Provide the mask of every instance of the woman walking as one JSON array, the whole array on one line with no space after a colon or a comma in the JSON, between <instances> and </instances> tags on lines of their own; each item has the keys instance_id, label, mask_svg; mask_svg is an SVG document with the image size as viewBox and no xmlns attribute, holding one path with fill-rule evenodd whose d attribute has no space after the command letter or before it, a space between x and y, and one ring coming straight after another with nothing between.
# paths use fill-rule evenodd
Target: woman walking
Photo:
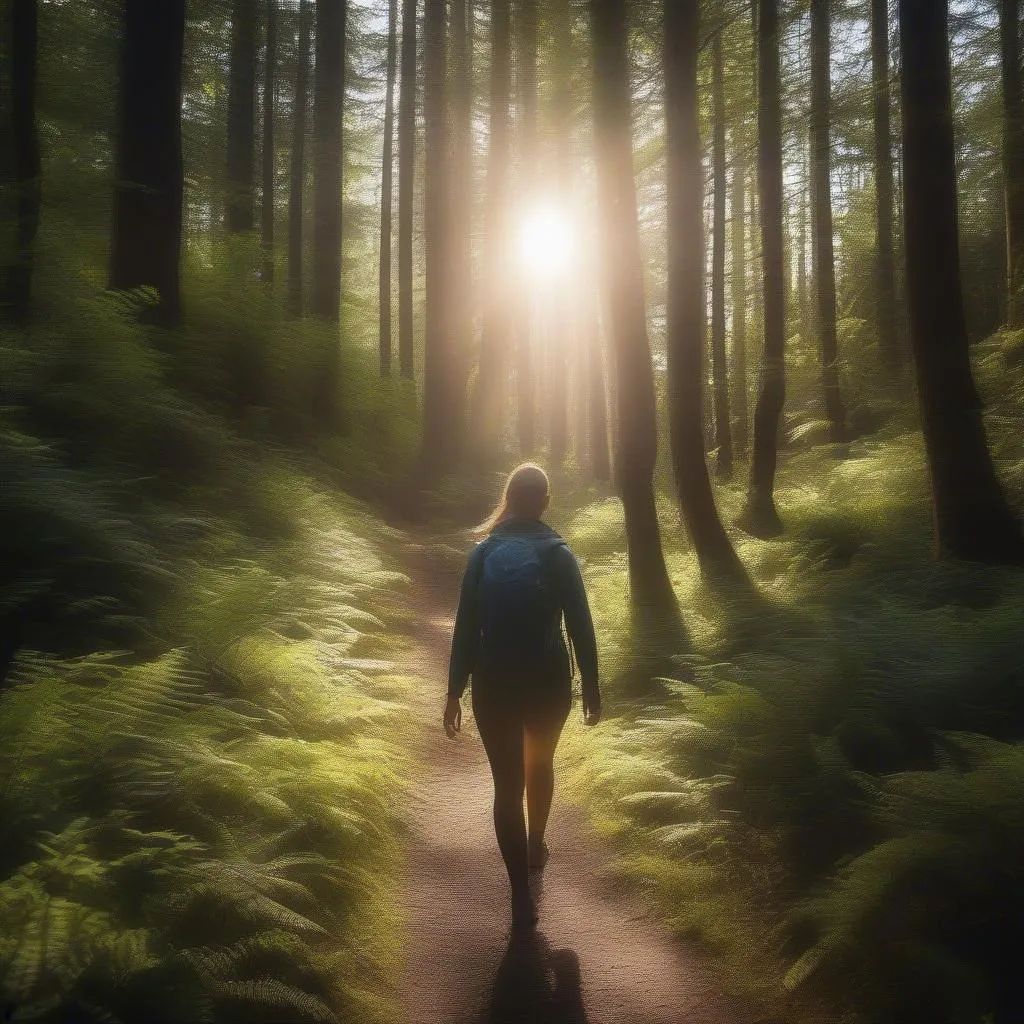
<instances>
[{"instance_id":1,"label":"woman walking","mask_svg":"<svg viewBox=\"0 0 1024 1024\"><path fill-rule=\"evenodd\" d=\"M529 927L538 920L529 885L529 871L542 869L549 855L544 836L553 796L555 750L571 706L572 667L562 630L563 617L579 663L582 680L584 721L596 725L601 713L594 628L579 567L565 541L541 519L549 504L549 480L541 467L526 462L508 477L502 502L480 530L488 536L471 552L462 584L453 637L444 725L451 738L461 727L461 697L472 674L472 707L491 768L494 785L494 823L498 845L509 876L514 926ZM522 809L525 790L529 826Z\"/></svg>"}]
</instances>

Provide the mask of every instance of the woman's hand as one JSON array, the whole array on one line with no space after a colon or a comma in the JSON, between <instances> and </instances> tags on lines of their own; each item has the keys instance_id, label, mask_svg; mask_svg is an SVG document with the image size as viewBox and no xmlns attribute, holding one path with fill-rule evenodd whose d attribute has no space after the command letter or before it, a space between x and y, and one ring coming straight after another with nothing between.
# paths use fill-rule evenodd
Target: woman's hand
<instances>
[{"instance_id":1,"label":"woman's hand","mask_svg":"<svg viewBox=\"0 0 1024 1024\"><path fill-rule=\"evenodd\" d=\"M459 700L449 696L447 700L444 711L443 721L445 732L449 738L454 738L461 728L461 704Z\"/></svg>"},{"instance_id":2,"label":"woman's hand","mask_svg":"<svg viewBox=\"0 0 1024 1024\"><path fill-rule=\"evenodd\" d=\"M588 726L596 726L601 719L602 715L602 708L600 698L593 704L583 701L584 724Z\"/></svg>"}]
</instances>

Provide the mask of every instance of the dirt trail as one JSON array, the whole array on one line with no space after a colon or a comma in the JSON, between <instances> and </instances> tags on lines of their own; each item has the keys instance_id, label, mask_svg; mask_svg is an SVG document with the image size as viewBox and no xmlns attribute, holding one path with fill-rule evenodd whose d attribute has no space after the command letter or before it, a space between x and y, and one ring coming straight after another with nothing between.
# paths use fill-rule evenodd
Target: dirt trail
<instances>
[{"instance_id":1,"label":"dirt trail","mask_svg":"<svg viewBox=\"0 0 1024 1024\"><path fill-rule=\"evenodd\" d=\"M412 543L407 551L419 618L418 667L424 681L417 708L427 721L420 752L423 775L416 781L411 816L412 834L403 897L408 926L400 994L407 1024L505 1024L718 1024L748 1022L753 1018L723 993L711 970L644 912L636 902L615 892L600 873L609 855L589 833L582 814L557 795L548 832L552 855L537 890L540 920L535 936L510 941L507 881L494 838L491 819L491 780L485 756L465 699L462 736L449 741L440 726L451 625L459 580L455 572Z\"/></svg>"}]
</instances>

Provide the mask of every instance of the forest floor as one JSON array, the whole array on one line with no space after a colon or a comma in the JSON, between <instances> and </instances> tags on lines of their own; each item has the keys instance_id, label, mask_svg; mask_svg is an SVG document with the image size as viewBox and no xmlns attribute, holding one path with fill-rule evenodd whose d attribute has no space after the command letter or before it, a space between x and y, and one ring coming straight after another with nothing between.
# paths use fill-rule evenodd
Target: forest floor
<instances>
[{"instance_id":1,"label":"forest floor","mask_svg":"<svg viewBox=\"0 0 1024 1024\"><path fill-rule=\"evenodd\" d=\"M557 792L549 829L550 861L536 887L540 918L535 934L511 939L507 882L491 826L491 780L485 755L465 699L463 731L457 741L448 740L440 726L452 619L459 588L458 566L434 549L440 537L410 541L406 552L418 625L413 666L423 683L413 698L420 727L416 760L422 773L413 786L408 857L401 898L407 926L399 998L408 1024L461 1024L465 1022L507 1022L511 1024L718 1024L755 1021L756 1015L728 996L712 965L677 939L612 878L610 853L589 829L583 811L571 803L571 794Z\"/></svg>"}]
</instances>

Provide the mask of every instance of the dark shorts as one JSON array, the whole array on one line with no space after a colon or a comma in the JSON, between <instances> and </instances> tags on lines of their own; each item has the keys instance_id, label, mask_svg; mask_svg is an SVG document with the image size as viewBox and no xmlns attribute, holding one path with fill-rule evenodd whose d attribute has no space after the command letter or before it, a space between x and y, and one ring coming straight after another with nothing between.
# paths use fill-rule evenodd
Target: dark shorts
<instances>
[{"instance_id":1,"label":"dark shorts","mask_svg":"<svg viewBox=\"0 0 1024 1024\"><path fill-rule=\"evenodd\" d=\"M567 681L540 686L517 685L512 681L474 678L471 694L474 716L479 720L482 714L488 721L495 720L522 723L528 729L541 729L554 725L562 727L570 711L572 699L571 683Z\"/></svg>"},{"instance_id":2,"label":"dark shorts","mask_svg":"<svg viewBox=\"0 0 1024 1024\"><path fill-rule=\"evenodd\" d=\"M521 784L523 769L524 732L550 736L555 742L569 716L572 700L571 682L567 681L544 686L512 686L512 681L486 678L474 678L471 695L474 715L496 784L500 782Z\"/></svg>"}]
</instances>

